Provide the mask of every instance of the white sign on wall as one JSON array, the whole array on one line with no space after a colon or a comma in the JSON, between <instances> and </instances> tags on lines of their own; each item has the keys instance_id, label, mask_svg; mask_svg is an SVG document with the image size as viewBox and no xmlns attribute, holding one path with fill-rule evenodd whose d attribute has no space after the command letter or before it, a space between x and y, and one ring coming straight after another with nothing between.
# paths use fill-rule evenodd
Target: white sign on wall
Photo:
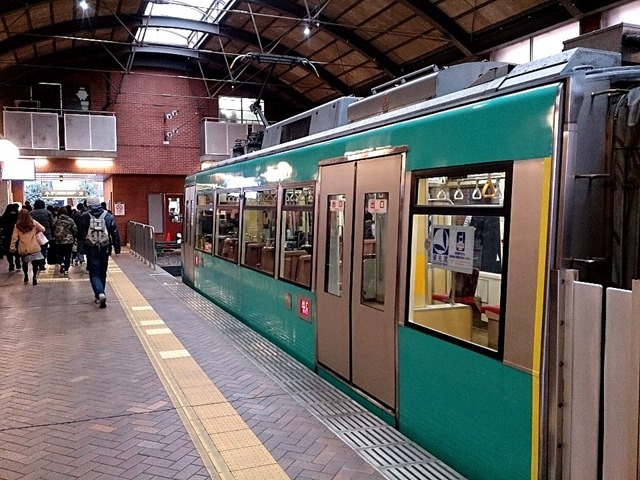
<instances>
[{"instance_id":1,"label":"white sign on wall","mask_svg":"<svg viewBox=\"0 0 640 480\"><path fill-rule=\"evenodd\" d=\"M433 266L456 272L471 274L473 270L474 238L475 227L467 226L439 225L433 225L431 231L430 242L431 246L430 255L430 261Z\"/></svg>"},{"instance_id":2,"label":"white sign on wall","mask_svg":"<svg viewBox=\"0 0 640 480\"><path fill-rule=\"evenodd\" d=\"M125 203L123 202L117 202L115 203L114 214L116 216L124 216L125 214Z\"/></svg>"}]
</instances>

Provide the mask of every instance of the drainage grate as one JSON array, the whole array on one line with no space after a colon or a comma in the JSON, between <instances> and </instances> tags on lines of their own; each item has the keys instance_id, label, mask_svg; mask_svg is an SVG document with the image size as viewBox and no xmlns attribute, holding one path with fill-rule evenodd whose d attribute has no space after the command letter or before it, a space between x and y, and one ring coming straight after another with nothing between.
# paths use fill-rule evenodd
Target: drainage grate
<instances>
[{"instance_id":1,"label":"drainage grate","mask_svg":"<svg viewBox=\"0 0 640 480\"><path fill-rule=\"evenodd\" d=\"M353 429L341 432L339 434L357 449L402 443L407 440L396 430L387 427L371 428L365 428L357 426Z\"/></svg>"},{"instance_id":2,"label":"drainage grate","mask_svg":"<svg viewBox=\"0 0 640 480\"><path fill-rule=\"evenodd\" d=\"M462 476L392 428L284 352L239 321L184 284L174 283L158 278L159 282L213 325L219 329L264 371L268 374L334 433L358 452L365 460L378 469L385 478L396 480L465 480Z\"/></svg>"},{"instance_id":3,"label":"drainage grate","mask_svg":"<svg viewBox=\"0 0 640 480\"><path fill-rule=\"evenodd\" d=\"M405 440L401 443L397 444L378 446L369 445L369 448L362 448L358 450L363 457L367 458L370 463L379 467L388 467L394 465L412 464L418 462L426 462L435 461L435 458L427 452L416 445Z\"/></svg>"}]
</instances>

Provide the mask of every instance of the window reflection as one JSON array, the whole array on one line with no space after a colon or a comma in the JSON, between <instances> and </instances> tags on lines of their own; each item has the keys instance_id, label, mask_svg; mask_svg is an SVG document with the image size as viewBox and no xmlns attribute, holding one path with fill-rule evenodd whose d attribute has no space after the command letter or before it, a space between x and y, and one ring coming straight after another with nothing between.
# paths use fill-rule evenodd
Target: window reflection
<instances>
[{"instance_id":1,"label":"window reflection","mask_svg":"<svg viewBox=\"0 0 640 480\"><path fill-rule=\"evenodd\" d=\"M239 207L239 192L221 192L217 194L216 217L216 236L215 255L236 262L238 258Z\"/></svg>"},{"instance_id":2,"label":"window reflection","mask_svg":"<svg viewBox=\"0 0 640 480\"><path fill-rule=\"evenodd\" d=\"M196 210L196 216L197 220L196 225L195 248L211 254L212 248L213 222L213 207L210 194L198 194L196 198L197 203Z\"/></svg>"},{"instance_id":3,"label":"window reflection","mask_svg":"<svg viewBox=\"0 0 640 480\"><path fill-rule=\"evenodd\" d=\"M245 191L245 207L243 213L243 232L244 252L243 265L264 271L270 274L274 274L274 254L276 234L276 220L277 188L268 188L266 189Z\"/></svg>"},{"instance_id":4,"label":"window reflection","mask_svg":"<svg viewBox=\"0 0 640 480\"><path fill-rule=\"evenodd\" d=\"M280 278L311 288L311 282L313 245L313 224L314 186L303 186L287 188L283 190L282 225L282 246L280 260Z\"/></svg>"}]
</instances>

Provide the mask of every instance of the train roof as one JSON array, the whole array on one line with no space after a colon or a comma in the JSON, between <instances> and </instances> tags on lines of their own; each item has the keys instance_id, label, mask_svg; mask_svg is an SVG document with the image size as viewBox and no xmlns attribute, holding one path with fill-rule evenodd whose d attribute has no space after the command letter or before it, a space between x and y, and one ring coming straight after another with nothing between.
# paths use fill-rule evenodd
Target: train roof
<instances>
[{"instance_id":1,"label":"train roof","mask_svg":"<svg viewBox=\"0 0 640 480\"><path fill-rule=\"evenodd\" d=\"M368 130L432 113L481 99L505 94L559 80L572 75L586 75L599 73L621 65L621 55L618 53L578 47L549 57L512 67L501 76L490 77L485 81L480 81L491 69L498 70L501 65L494 64L488 69L476 70L482 72L477 82L466 88L375 115L366 116L362 119L280 144L271 146L243 155L218 162L211 169L247 161L268 155L282 152ZM370 97L348 103L350 109L362 102L371 102ZM394 88L406 88L404 83ZM192 181L198 172L187 179ZM380 98L380 93L373 98ZM302 114L293 118L299 119ZM394 91L390 88L387 93ZM310 112L317 112L316 108Z\"/></svg>"}]
</instances>

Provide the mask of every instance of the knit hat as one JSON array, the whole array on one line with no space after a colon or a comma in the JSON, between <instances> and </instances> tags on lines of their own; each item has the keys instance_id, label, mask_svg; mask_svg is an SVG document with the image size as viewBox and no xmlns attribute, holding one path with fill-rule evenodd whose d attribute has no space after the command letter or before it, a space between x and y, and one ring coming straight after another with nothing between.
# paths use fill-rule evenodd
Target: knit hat
<instances>
[{"instance_id":1,"label":"knit hat","mask_svg":"<svg viewBox=\"0 0 640 480\"><path fill-rule=\"evenodd\" d=\"M90 197L86 200L86 204L88 207L95 206L99 206L100 204L99 198L97 197Z\"/></svg>"}]
</instances>

